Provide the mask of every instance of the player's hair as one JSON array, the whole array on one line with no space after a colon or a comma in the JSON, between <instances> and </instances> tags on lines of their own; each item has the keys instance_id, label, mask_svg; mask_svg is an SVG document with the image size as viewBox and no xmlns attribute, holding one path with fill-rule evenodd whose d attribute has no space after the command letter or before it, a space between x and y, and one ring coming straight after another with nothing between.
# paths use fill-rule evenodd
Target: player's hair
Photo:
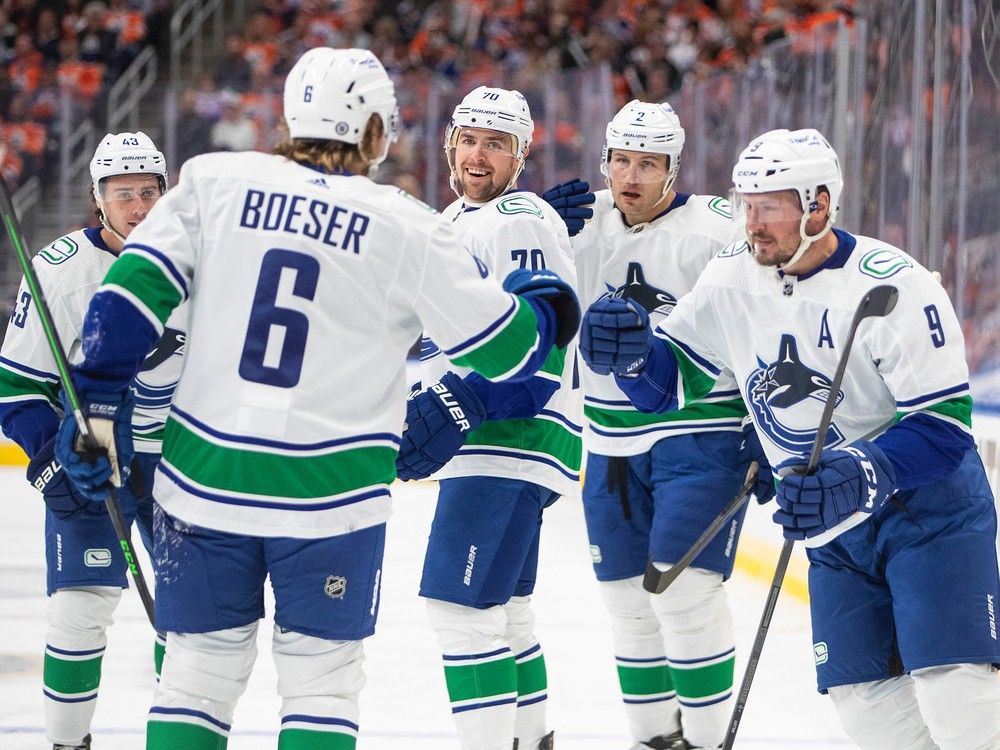
<instances>
[{"instance_id":1,"label":"player's hair","mask_svg":"<svg viewBox=\"0 0 1000 750\"><path fill-rule=\"evenodd\" d=\"M311 138L287 138L276 145L271 152L298 163L315 165L329 172L346 171L355 174L367 174L370 164L379 156L375 144L385 131L380 114L373 114L369 119L361 140L357 145L340 141Z\"/></svg>"}]
</instances>

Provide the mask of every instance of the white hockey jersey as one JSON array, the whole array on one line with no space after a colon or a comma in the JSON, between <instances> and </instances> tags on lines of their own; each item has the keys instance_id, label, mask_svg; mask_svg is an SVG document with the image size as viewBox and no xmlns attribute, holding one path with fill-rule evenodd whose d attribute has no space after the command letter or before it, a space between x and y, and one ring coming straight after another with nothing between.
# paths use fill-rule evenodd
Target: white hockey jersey
<instances>
[{"instance_id":1,"label":"white hockey jersey","mask_svg":"<svg viewBox=\"0 0 1000 750\"><path fill-rule=\"evenodd\" d=\"M728 202L719 197L679 194L669 211L652 222L631 227L626 226L609 190L597 192L593 218L572 241L581 305L584 309L603 296L614 296L637 301L649 313L651 326L655 326L670 314L678 300L692 289L703 269L720 250L743 234L733 223ZM714 431L738 431L746 412L732 376L720 375L715 388L700 401L681 410L662 414L647 414L637 411L616 384L614 375L599 375L585 366L581 368L587 426L586 449L602 455L627 456L647 452L658 440L678 434Z\"/></svg>"},{"instance_id":2,"label":"white hockey jersey","mask_svg":"<svg viewBox=\"0 0 1000 750\"><path fill-rule=\"evenodd\" d=\"M856 307L869 289L886 283L897 287L899 294L895 308L888 316L865 318L858 328L825 445L829 448L855 441L919 411L970 431L972 406L962 332L945 290L924 268L901 250L872 238L838 232L839 248L818 270L798 277L783 276L773 268L760 267L744 242L729 246L711 262L693 290L661 325L658 333L666 336L679 363L678 396L682 404L707 392L722 366L734 371L772 467L790 457L807 457Z\"/></svg>"},{"instance_id":3,"label":"white hockey jersey","mask_svg":"<svg viewBox=\"0 0 1000 750\"><path fill-rule=\"evenodd\" d=\"M162 198L135 232L100 290L124 297L157 328L170 308L190 295L190 332L184 370L167 423L163 452L154 487L157 500L168 513L190 523L237 534L315 538L350 532L384 522L390 514L390 494L406 402L405 354L422 329L431 333L449 358L497 380L516 374L540 343L534 311L481 272L444 218L400 190L356 176L326 174L275 155L248 152L204 155L185 162L178 185Z\"/></svg>"},{"instance_id":4,"label":"white hockey jersey","mask_svg":"<svg viewBox=\"0 0 1000 750\"><path fill-rule=\"evenodd\" d=\"M582 450L582 405L580 388L574 388L575 345L563 351L554 351L536 376L559 380L560 386L536 417L487 422L469 435L463 448L434 478L469 476L491 476L530 481L564 495L578 493ZM511 191L481 205L473 205L457 199L442 214L453 222L467 249L500 281L517 268L548 268L570 283L575 283L575 274L570 256L569 238L563 221L549 204L531 192ZM464 377L470 370L451 366L431 339L424 337L421 348L421 380L426 387L451 369Z\"/></svg>"},{"instance_id":5,"label":"white hockey jersey","mask_svg":"<svg viewBox=\"0 0 1000 750\"><path fill-rule=\"evenodd\" d=\"M32 262L61 343L71 364L81 360L80 336L89 303L116 257L101 238L99 227L69 233L39 251ZM31 400L44 400L61 414L61 406L58 399L59 379L57 366L26 282L22 280L13 314L0 353L0 401L9 404ZM186 305L174 311L157 346L148 356L131 386L135 402L133 417L133 439L136 452L160 453L167 412L182 368L186 323Z\"/></svg>"}]
</instances>

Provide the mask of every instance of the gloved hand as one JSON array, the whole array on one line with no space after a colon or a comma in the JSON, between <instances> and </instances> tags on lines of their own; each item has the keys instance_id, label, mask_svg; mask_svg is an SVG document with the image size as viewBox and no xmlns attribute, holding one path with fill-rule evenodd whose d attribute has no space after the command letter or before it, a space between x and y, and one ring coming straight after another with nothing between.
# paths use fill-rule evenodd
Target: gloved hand
<instances>
[{"instance_id":1,"label":"gloved hand","mask_svg":"<svg viewBox=\"0 0 1000 750\"><path fill-rule=\"evenodd\" d=\"M587 222L593 217L593 211L591 207L595 201L595 194L590 191L589 183L578 178L574 179L551 188L542 193L540 197L551 205L563 220L571 237L579 233Z\"/></svg>"},{"instance_id":2,"label":"gloved hand","mask_svg":"<svg viewBox=\"0 0 1000 750\"><path fill-rule=\"evenodd\" d=\"M554 312L556 323L555 345L561 348L567 346L576 334L580 321L580 306L575 292L570 284L551 271L544 269L534 270L516 269L505 278L502 286L506 291L526 298L544 300Z\"/></svg>"},{"instance_id":3,"label":"gloved hand","mask_svg":"<svg viewBox=\"0 0 1000 750\"><path fill-rule=\"evenodd\" d=\"M96 455L86 451L65 392L61 390L60 397L65 415L60 425L55 441L55 455L80 495L93 502L103 501L108 495L107 482L119 488L127 480L134 451L131 430L133 401L130 389L119 392L79 391L81 410L88 419L93 438L100 450Z\"/></svg>"},{"instance_id":4,"label":"gloved hand","mask_svg":"<svg viewBox=\"0 0 1000 750\"><path fill-rule=\"evenodd\" d=\"M613 372L619 375L628 375L638 373L645 364L652 344L653 335L649 325L649 318L645 309L636 302L612 297L601 297L587 309L582 322L580 341L580 349L583 359L591 369L599 374L607 375Z\"/></svg>"},{"instance_id":5,"label":"gloved hand","mask_svg":"<svg viewBox=\"0 0 1000 750\"><path fill-rule=\"evenodd\" d=\"M442 468L464 445L468 433L480 426L485 418L484 407L475 394L456 373L448 372L440 380L408 400L406 422L399 452L396 460L397 476L402 480L423 479Z\"/></svg>"},{"instance_id":6,"label":"gloved hand","mask_svg":"<svg viewBox=\"0 0 1000 750\"><path fill-rule=\"evenodd\" d=\"M744 425L739 453L739 457L741 476L745 476L751 462L756 461L758 465L757 481L753 491L759 504L767 504L775 495L775 485L770 465L761 445L759 438L752 422L748 420Z\"/></svg>"},{"instance_id":7,"label":"gloved hand","mask_svg":"<svg viewBox=\"0 0 1000 750\"><path fill-rule=\"evenodd\" d=\"M797 473L781 474L785 468L802 468L801 459L790 459L776 467L781 478L777 490L777 502L780 509L773 514L773 520L784 528L784 538L796 540L809 539L833 528L857 512L871 513L882 507L895 490L895 470L881 449L872 442L859 441L845 447L822 451L815 474L807 475Z\"/></svg>"},{"instance_id":8,"label":"gloved hand","mask_svg":"<svg viewBox=\"0 0 1000 750\"><path fill-rule=\"evenodd\" d=\"M80 516L97 516L106 512L104 504L92 502L77 491L54 454L55 437L42 447L31 460L27 468L26 477L33 486L42 493L43 500L51 511L60 519L68 519Z\"/></svg>"}]
</instances>

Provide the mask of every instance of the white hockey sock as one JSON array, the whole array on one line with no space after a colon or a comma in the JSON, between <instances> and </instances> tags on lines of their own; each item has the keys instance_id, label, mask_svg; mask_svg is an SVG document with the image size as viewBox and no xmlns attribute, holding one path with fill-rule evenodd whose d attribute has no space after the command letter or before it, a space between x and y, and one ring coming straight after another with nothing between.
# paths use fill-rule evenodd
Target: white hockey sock
<instances>
[{"instance_id":1,"label":"white hockey sock","mask_svg":"<svg viewBox=\"0 0 1000 750\"><path fill-rule=\"evenodd\" d=\"M941 750L994 750L1000 747L1000 675L990 664L956 664L914 670L912 676L921 713L935 742Z\"/></svg>"},{"instance_id":2,"label":"white hockey sock","mask_svg":"<svg viewBox=\"0 0 1000 750\"><path fill-rule=\"evenodd\" d=\"M446 683L461 750L510 750L513 743L517 693L517 674L514 656L503 637L506 621L505 612L499 606L481 610L428 598L427 604L431 625L437 635L442 650Z\"/></svg>"},{"instance_id":3,"label":"white hockey sock","mask_svg":"<svg viewBox=\"0 0 1000 750\"><path fill-rule=\"evenodd\" d=\"M618 676L631 736L639 742L656 736L670 734L680 729L680 714L666 657L659 623L651 606L650 595L642 587L642 576L598 584L611 620Z\"/></svg>"},{"instance_id":4,"label":"white hockey sock","mask_svg":"<svg viewBox=\"0 0 1000 750\"><path fill-rule=\"evenodd\" d=\"M112 586L58 590L50 597L48 611L49 629L47 633L43 672L46 735L49 742L72 745L80 743L89 732L96 702L106 641L106 629L112 622L112 615L121 596L121 590Z\"/></svg>"},{"instance_id":5,"label":"white hockey sock","mask_svg":"<svg viewBox=\"0 0 1000 750\"><path fill-rule=\"evenodd\" d=\"M681 573L665 593L651 596L652 606L660 623L673 683L680 706L685 740L697 747L715 747L723 742L731 711L735 653L732 619L720 574L697 568L688 568Z\"/></svg>"},{"instance_id":6,"label":"white hockey sock","mask_svg":"<svg viewBox=\"0 0 1000 750\"><path fill-rule=\"evenodd\" d=\"M937 746L931 738L920 712L915 693L913 680L909 675L884 680L833 687L829 689L829 694L838 712L842 726L849 737L863 750L884 750L888 748L912 750L937 750Z\"/></svg>"},{"instance_id":7,"label":"white hockey sock","mask_svg":"<svg viewBox=\"0 0 1000 750\"><path fill-rule=\"evenodd\" d=\"M547 675L543 652L534 634L534 616L530 606L530 597L512 597L503 608L506 614L507 622L504 638L515 656L518 694L515 724L515 735L519 740L519 749L532 750L546 733Z\"/></svg>"}]
</instances>

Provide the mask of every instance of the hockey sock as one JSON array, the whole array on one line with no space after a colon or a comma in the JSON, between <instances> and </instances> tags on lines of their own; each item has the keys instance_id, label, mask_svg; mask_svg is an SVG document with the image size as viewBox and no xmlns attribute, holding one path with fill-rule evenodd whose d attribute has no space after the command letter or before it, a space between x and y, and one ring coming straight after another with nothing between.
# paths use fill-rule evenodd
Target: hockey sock
<instances>
[{"instance_id":1,"label":"hockey sock","mask_svg":"<svg viewBox=\"0 0 1000 750\"><path fill-rule=\"evenodd\" d=\"M518 675L514 656L502 637L506 618L502 607L492 607L484 610L428 599L428 613L442 649L446 685L461 749L466 750L510 750L513 744L518 685Z\"/></svg>"},{"instance_id":2,"label":"hockey sock","mask_svg":"<svg viewBox=\"0 0 1000 750\"><path fill-rule=\"evenodd\" d=\"M530 597L513 597L503 606L507 619L504 639L515 654L518 696L515 723L515 737L520 740L519 747L528 750L533 749L546 733L547 677L544 654L534 634L534 617L530 605Z\"/></svg>"},{"instance_id":3,"label":"hockey sock","mask_svg":"<svg viewBox=\"0 0 1000 750\"><path fill-rule=\"evenodd\" d=\"M641 587L642 576L618 581L600 582L599 588L611 618L618 678L631 735L638 741L664 734L669 734L680 729L680 715L659 623L650 603L650 595Z\"/></svg>"},{"instance_id":4,"label":"hockey sock","mask_svg":"<svg viewBox=\"0 0 1000 750\"><path fill-rule=\"evenodd\" d=\"M697 568L687 568L665 593L651 597L652 605L660 622L674 686L680 704L685 740L697 747L715 747L724 739L730 714L734 676L735 652L732 620L720 574Z\"/></svg>"},{"instance_id":5,"label":"hockey sock","mask_svg":"<svg viewBox=\"0 0 1000 750\"><path fill-rule=\"evenodd\" d=\"M273 634L273 655L278 674L278 692L282 699L281 712L282 718L278 744L279 750L354 750L357 740L359 713L358 697L365 680L363 669L364 654L362 641L324 639L275 627Z\"/></svg>"},{"instance_id":6,"label":"hockey sock","mask_svg":"<svg viewBox=\"0 0 1000 750\"><path fill-rule=\"evenodd\" d=\"M108 587L57 590L50 598L48 611L49 627L43 667L43 686L47 738L52 743L73 745L80 744L88 733L95 708L106 641L106 628L111 624L112 614L121 596L121 589Z\"/></svg>"},{"instance_id":7,"label":"hockey sock","mask_svg":"<svg viewBox=\"0 0 1000 750\"><path fill-rule=\"evenodd\" d=\"M153 653L154 663L154 669L157 682L162 672L162 666L165 653L166 643L166 635L158 632L154 641Z\"/></svg>"},{"instance_id":8,"label":"hockey sock","mask_svg":"<svg viewBox=\"0 0 1000 750\"><path fill-rule=\"evenodd\" d=\"M146 739L146 750L175 750L180 747L189 750L227 750L230 725L218 722L208 715L201 712L184 709L167 709L155 707L151 711L147 722Z\"/></svg>"}]
</instances>

